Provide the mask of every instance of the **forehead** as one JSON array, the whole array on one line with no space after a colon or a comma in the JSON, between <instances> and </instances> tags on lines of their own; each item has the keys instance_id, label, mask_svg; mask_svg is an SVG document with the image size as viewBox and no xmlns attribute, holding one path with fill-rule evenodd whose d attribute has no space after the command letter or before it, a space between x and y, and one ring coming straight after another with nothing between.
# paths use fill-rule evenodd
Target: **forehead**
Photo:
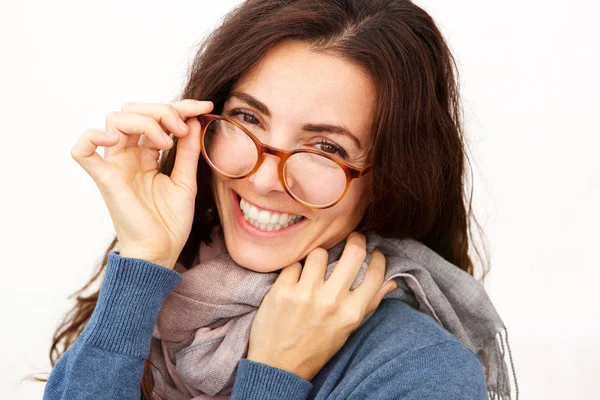
<instances>
[{"instance_id":1,"label":"forehead","mask_svg":"<svg viewBox=\"0 0 600 400\"><path fill-rule=\"evenodd\" d=\"M368 75L356 65L336 55L312 51L305 43L297 41L288 41L276 45L263 57L259 63L240 79L234 90L248 93L267 105L272 115L271 122L275 124L284 121L291 124L322 123L343 125L351 131L364 143L368 143L371 135L370 129L375 107L376 96L374 84Z\"/></svg>"}]
</instances>

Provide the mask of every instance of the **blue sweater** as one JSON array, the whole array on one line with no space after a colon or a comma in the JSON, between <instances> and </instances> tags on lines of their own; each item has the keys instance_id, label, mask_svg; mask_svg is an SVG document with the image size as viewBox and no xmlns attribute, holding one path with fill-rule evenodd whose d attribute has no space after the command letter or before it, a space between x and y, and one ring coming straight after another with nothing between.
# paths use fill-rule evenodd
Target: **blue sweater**
<instances>
[{"instance_id":1,"label":"blue sweater","mask_svg":"<svg viewBox=\"0 0 600 400\"><path fill-rule=\"evenodd\" d=\"M482 365L478 356L426 314L416 310L400 299L384 299L378 309L360 328L353 332L345 344L310 382L290 372L243 358L239 363L231 399L280 399L293 400L318 399L488 399ZM149 351L152 332L164 300L182 279L180 273L141 259L121 257L117 250L110 253L97 305L87 325L76 341L59 360L50 374L43 396L44 400L65 399L71 400L86 399L140 399L140 382L143 375L143 365Z\"/></svg>"}]
</instances>

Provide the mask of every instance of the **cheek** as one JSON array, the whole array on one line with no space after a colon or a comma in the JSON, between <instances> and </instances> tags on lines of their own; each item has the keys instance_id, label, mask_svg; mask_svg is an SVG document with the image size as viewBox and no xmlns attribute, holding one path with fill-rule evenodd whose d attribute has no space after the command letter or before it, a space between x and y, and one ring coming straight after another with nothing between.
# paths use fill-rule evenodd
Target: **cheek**
<instances>
[{"instance_id":1,"label":"cheek","mask_svg":"<svg viewBox=\"0 0 600 400\"><path fill-rule=\"evenodd\" d=\"M371 186L367 184L363 185L361 181L361 185L352 185L346 195L340 203L330 209L320 210L318 217L318 227L319 237L318 241L309 246L310 248L319 247L330 248L346 238L357 227L361 220L369 203L371 195L367 189Z\"/></svg>"},{"instance_id":2,"label":"cheek","mask_svg":"<svg viewBox=\"0 0 600 400\"><path fill-rule=\"evenodd\" d=\"M360 221L370 201L371 196L370 189L370 181L364 177L364 181L354 181L345 196L340 203L329 210L326 209L322 212L329 214L328 219L323 213L323 219L331 221L334 220L338 221L339 225L347 226L351 225L353 228Z\"/></svg>"},{"instance_id":3,"label":"cheek","mask_svg":"<svg viewBox=\"0 0 600 400\"><path fill-rule=\"evenodd\" d=\"M370 202L371 196L371 176L367 176L354 181L350 187L348 192L346 196L348 197L348 204L349 212L353 214L360 214L360 218Z\"/></svg>"}]
</instances>

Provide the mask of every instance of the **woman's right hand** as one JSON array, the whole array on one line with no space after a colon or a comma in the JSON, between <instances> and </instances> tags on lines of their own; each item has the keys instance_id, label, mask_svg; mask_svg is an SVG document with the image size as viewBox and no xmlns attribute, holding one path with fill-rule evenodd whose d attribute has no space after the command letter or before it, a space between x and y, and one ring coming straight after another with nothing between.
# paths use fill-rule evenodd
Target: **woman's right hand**
<instances>
[{"instance_id":1,"label":"woman's right hand","mask_svg":"<svg viewBox=\"0 0 600 400\"><path fill-rule=\"evenodd\" d=\"M93 179L100 190L108 209L118 237L120 256L140 258L172 269L191 232L197 188L196 175L200 152L200 124L196 116L210 112L213 108L213 102L185 99L173 105L164 104L126 103L120 112L112 112L107 115L105 131L94 129L87 129L71 150L71 155ZM170 149L173 144L165 130L178 137L177 152L172 173L168 176L158 172L159 149ZM104 159L96 151L98 146L104 147Z\"/></svg>"}]
</instances>

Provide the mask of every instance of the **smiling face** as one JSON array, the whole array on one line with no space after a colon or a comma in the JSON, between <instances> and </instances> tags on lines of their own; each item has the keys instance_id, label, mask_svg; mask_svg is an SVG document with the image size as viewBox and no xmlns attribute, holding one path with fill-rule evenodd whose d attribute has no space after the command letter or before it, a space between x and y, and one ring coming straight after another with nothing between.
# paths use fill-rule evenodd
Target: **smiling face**
<instances>
[{"instance_id":1,"label":"smiling face","mask_svg":"<svg viewBox=\"0 0 600 400\"><path fill-rule=\"evenodd\" d=\"M231 117L252 131L263 143L279 149L290 150L299 148L316 149L361 168L369 164L369 154L372 143L371 123L375 107L375 88L369 77L351 63L337 56L314 52L303 42L283 42L272 48L266 56L236 84L223 108L223 114ZM214 192L228 253L240 265L258 272L268 272L280 269L302 259L315 247L330 248L344 239L359 223L370 200L370 173L353 180L346 194L339 203L327 209L312 209L297 202L286 192L279 179L278 166L280 159L272 155L265 155L264 161L258 170L247 178L233 180L224 178L213 172Z\"/></svg>"}]
</instances>

